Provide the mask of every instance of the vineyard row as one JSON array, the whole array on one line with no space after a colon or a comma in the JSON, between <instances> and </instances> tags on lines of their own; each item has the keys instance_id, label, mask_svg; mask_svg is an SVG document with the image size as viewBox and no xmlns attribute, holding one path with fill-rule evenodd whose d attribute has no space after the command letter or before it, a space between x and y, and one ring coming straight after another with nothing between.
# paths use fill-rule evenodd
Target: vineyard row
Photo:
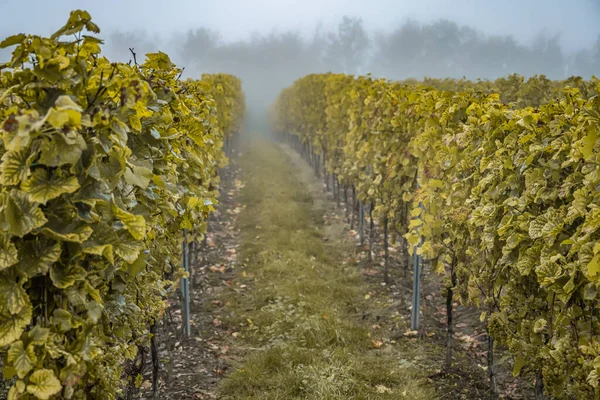
<instances>
[{"instance_id":1,"label":"vineyard row","mask_svg":"<svg viewBox=\"0 0 600 400\"><path fill-rule=\"evenodd\" d=\"M533 107L501 101L508 94L470 89L452 80L406 83L337 74L308 75L281 92L271 111L272 131L315 159L314 166L342 186L351 187L362 204L369 205L387 234L388 229L399 237L407 251L416 251L446 280L449 350L453 335L452 303L456 300L478 306L482 310L481 319L489 331L488 362L490 383L495 390L494 342L505 345L514 357L514 374L536 379L536 390L560 398L600 399L600 290L600 96L600 81L575 79L559 85L562 89Z\"/></svg>"},{"instance_id":2,"label":"vineyard row","mask_svg":"<svg viewBox=\"0 0 600 400\"><path fill-rule=\"evenodd\" d=\"M182 229L191 241L205 232L208 214L214 210L219 180L217 170L228 162L223 150L239 130L246 109L239 79L225 74L205 75L199 80L182 79L182 73L164 53L148 54L140 65L133 50L130 64L109 61L101 53L102 40L83 32L100 33L86 11L73 11L66 25L50 37L19 34L2 41L0 47L16 46L8 63L0 66L0 351L4 355L3 376L9 386L8 399L111 399L124 396L124 387L141 384L141 375L129 376L127 370L151 342L155 325L160 320L181 276Z\"/></svg>"}]
</instances>

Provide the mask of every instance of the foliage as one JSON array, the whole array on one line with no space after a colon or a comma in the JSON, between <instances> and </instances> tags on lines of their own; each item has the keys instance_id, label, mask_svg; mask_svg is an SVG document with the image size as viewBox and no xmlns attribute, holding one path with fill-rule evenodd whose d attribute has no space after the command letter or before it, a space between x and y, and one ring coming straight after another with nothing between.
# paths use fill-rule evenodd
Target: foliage
<instances>
[{"instance_id":1,"label":"foliage","mask_svg":"<svg viewBox=\"0 0 600 400\"><path fill-rule=\"evenodd\" d=\"M600 398L600 320L598 316L600 265L600 98L592 95L600 90L600 80L582 81L576 77L562 83L539 77L529 79L527 90L515 75L502 82L503 92L498 95L493 88L480 91L466 90L461 82L454 92L452 80L441 81L442 90L433 89L431 82L402 84L387 81L331 75L310 75L284 90L273 107L274 132L321 144L326 166L358 189L358 197L375 203L378 216L389 218L411 246L423 240L420 250L442 274L455 274L453 287L464 301L481 306L489 331L497 341L506 345L515 357L514 374L534 375L542 373L547 393L558 398ZM309 122L325 118L324 130L313 129ZM327 107L302 106L326 103ZM549 86L557 91L547 97ZM314 86L326 88L315 94Z\"/></svg>"},{"instance_id":2,"label":"foliage","mask_svg":"<svg viewBox=\"0 0 600 400\"><path fill-rule=\"evenodd\" d=\"M14 381L8 399L47 398L115 398L127 381L121 368L149 339L149 327L160 316L180 274L181 228L201 233L216 197L217 168L227 162L221 150L225 133L231 134L243 111L236 99L242 97L238 78L218 76L223 86L231 87L226 104L218 109L213 76L199 81L179 81L181 72L164 53L149 54L142 65L112 63L100 54L102 41L83 32L100 32L87 11L72 11L67 24L49 38L23 34L10 37L0 44L4 47L16 45L11 61L1 67L0 84L0 247L0 346L7 351L3 376Z\"/></svg>"}]
</instances>

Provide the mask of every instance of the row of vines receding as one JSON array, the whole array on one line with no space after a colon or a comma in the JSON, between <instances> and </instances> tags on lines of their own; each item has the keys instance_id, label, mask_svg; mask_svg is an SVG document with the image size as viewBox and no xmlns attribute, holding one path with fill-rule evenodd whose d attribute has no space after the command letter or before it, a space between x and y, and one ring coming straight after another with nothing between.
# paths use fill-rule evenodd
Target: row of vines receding
<instances>
[{"instance_id":1,"label":"row of vines receding","mask_svg":"<svg viewBox=\"0 0 600 400\"><path fill-rule=\"evenodd\" d=\"M340 185L352 187L361 203L371 206L374 217L399 236L408 252L416 249L445 280L450 306L455 299L481 308L481 319L490 334L489 373L493 390L495 386L493 350L495 342L505 346L513 356L514 374L533 378L540 396L544 392L557 398L600 398L600 140L600 81L574 78L558 83L537 77L525 83L515 75L492 82L437 80L398 83L369 77L326 74L303 77L282 92L273 106L271 116L272 130L299 147L309 149L327 175L333 175ZM448 318L449 347L453 331L452 318Z\"/></svg>"},{"instance_id":2,"label":"row of vines receding","mask_svg":"<svg viewBox=\"0 0 600 400\"><path fill-rule=\"evenodd\" d=\"M8 63L0 66L0 351L4 354L3 376L10 387L8 399L109 399L123 396L126 386L140 384L141 375L129 376L125 369L149 344L155 324L160 320L181 276L182 229L192 238L204 233L208 214L214 209L219 180L217 170L228 162L223 148L240 128L245 106L240 80L227 74L205 75L199 80L182 79L182 73L164 53L148 54L144 62L114 63L101 55L102 41L91 34L100 32L86 11L73 11L66 25L49 37L18 34L0 42L0 47L16 46Z\"/></svg>"}]
</instances>

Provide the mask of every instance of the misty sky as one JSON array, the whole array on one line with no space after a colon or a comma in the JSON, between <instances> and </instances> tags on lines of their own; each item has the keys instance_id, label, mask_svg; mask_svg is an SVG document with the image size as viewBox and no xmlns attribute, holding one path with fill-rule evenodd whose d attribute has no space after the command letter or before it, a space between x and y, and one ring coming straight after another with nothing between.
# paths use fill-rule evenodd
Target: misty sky
<instances>
[{"instance_id":1,"label":"misty sky","mask_svg":"<svg viewBox=\"0 0 600 400\"><path fill-rule=\"evenodd\" d=\"M460 24L468 25L490 34L512 34L521 42L528 43L539 34L560 34L562 44L568 51L590 46L600 33L600 1L596 0L339 0L104 0L54 0L0 0L0 14L2 18L0 37L20 32L48 34L65 21L70 10L80 8L88 10L104 32L142 30L161 35L203 26L219 31L225 40L237 40L249 37L254 32L264 33L294 29L310 35L319 22L328 28L345 15L362 18L368 30L389 30L407 19L428 22L442 18L450 19Z\"/></svg>"}]
</instances>

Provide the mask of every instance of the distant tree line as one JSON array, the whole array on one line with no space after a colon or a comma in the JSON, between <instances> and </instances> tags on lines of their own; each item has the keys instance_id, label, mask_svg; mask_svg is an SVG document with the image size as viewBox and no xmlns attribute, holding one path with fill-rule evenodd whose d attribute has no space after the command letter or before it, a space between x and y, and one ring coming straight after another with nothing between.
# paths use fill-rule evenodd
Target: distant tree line
<instances>
[{"instance_id":1,"label":"distant tree line","mask_svg":"<svg viewBox=\"0 0 600 400\"><path fill-rule=\"evenodd\" d=\"M446 20L442 20L429 24L407 21L391 32L368 33L360 19L344 17L335 30L317 29L310 37L294 31L253 36L243 41L225 42L217 32L204 28L193 30L172 40L171 45L177 47L178 61L188 69L188 73L221 71L241 76L250 104L261 110L271 103L281 88L289 85L296 79L307 74L331 71L352 74L364 74L370 72L374 75L394 79L433 77L467 78L472 79L482 78L493 79L513 73L529 76L542 73L552 79L562 79L572 75L587 77L600 74L600 35L592 47L568 54L561 46L559 37L540 34L532 44L522 44L515 37L487 35L475 29ZM121 37L113 43L128 43L125 37Z\"/></svg>"},{"instance_id":2,"label":"distant tree line","mask_svg":"<svg viewBox=\"0 0 600 400\"><path fill-rule=\"evenodd\" d=\"M203 27L175 35L168 39L151 36L144 32L117 32L108 36L108 54L117 60L131 58L129 47L135 47L137 54L163 49L176 56L176 62L185 67L188 76L196 76L204 72L224 72L234 74L242 78L249 105L261 110L272 102L281 88L289 85L296 79L309 73L340 72L351 74L364 74L370 72L374 75L394 79L433 77L467 78L472 79L482 78L493 79L513 73L529 76L543 74L552 79L563 79L574 74L588 78L593 75L600 75L600 35L592 47L569 53L561 47L559 36L541 34L530 44L524 44L511 36L487 35L475 29L446 20L426 24L408 20L391 32L368 32L361 19L344 17L336 28L330 30L319 28L310 36L294 31L265 34L255 34L242 41L225 41L218 32Z\"/></svg>"}]
</instances>

